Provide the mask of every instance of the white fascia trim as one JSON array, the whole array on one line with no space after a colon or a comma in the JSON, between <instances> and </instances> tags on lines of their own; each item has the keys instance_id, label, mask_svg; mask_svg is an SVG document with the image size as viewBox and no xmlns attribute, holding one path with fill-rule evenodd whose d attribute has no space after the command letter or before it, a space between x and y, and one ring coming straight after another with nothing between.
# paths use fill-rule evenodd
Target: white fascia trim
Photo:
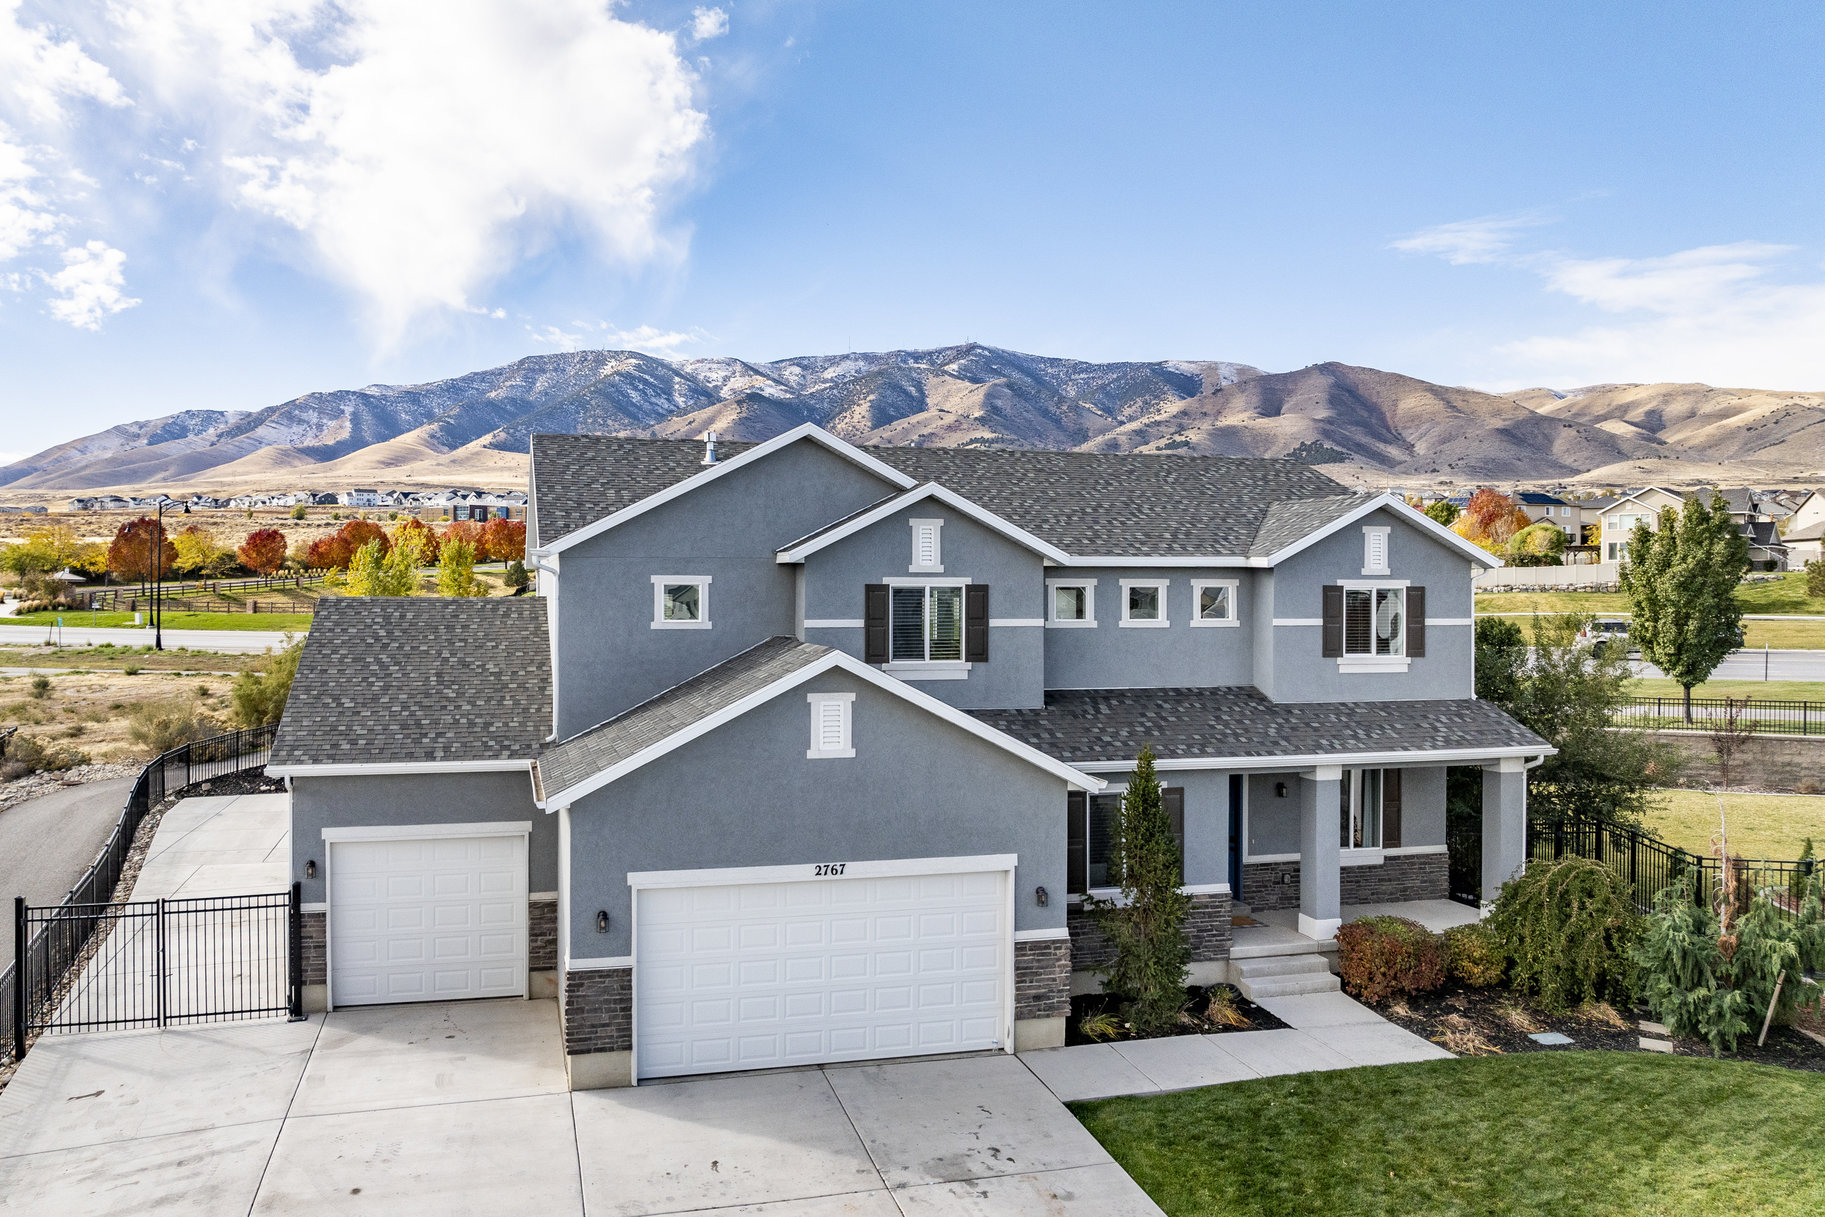
<instances>
[{"instance_id":1,"label":"white fascia trim","mask_svg":"<svg viewBox=\"0 0 1825 1217\"><path fill-rule=\"evenodd\" d=\"M497 761L391 762L337 764L309 764L286 766L268 766L266 772L272 776L284 777L355 776L401 774L417 774L422 775L493 772L530 772L530 760Z\"/></svg>"},{"instance_id":2,"label":"white fascia trim","mask_svg":"<svg viewBox=\"0 0 1825 1217\"><path fill-rule=\"evenodd\" d=\"M1070 560L1063 551L990 511L935 483L928 482L884 502L832 530L793 544L776 553L776 561L782 564L800 563L809 555L865 529L898 512L923 501L934 500L1058 564L1064 564Z\"/></svg>"},{"instance_id":3,"label":"white fascia trim","mask_svg":"<svg viewBox=\"0 0 1825 1217\"><path fill-rule=\"evenodd\" d=\"M803 623L804 628L811 629L857 629L864 628L866 622L862 619L818 619L806 618Z\"/></svg>"},{"instance_id":4,"label":"white fascia trim","mask_svg":"<svg viewBox=\"0 0 1825 1217\"><path fill-rule=\"evenodd\" d=\"M967 715L894 677L884 674L841 651L834 651L798 671L653 744L570 788L549 793L535 805L549 811L574 802L787 692L834 669L842 671L925 710L949 724L998 747L1061 779L1072 787L1092 793L1100 791L1105 783Z\"/></svg>"},{"instance_id":5,"label":"white fascia trim","mask_svg":"<svg viewBox=\"0 0 1825 1217\"><path fill-rule=\"evenodd\" d=\"M591 524L574 531L534 552L539 555L559 553L687 494L732 471L755 463L802 439L807 439L875 474L903 491L917 485L914 479L811 423L805 423L728 460L723 460L672 486L647 497Z\"/></svg>"},{"instance_id":6,"label":"white fascia trim","mask_svg":"<svg viewBox=\"0 0 1825 1217\"><path fill-rule=\"evenodd\" d=\"M568 971L581 971L632 968L635 962L633 956L606 957L570 958L564 961L564 968Z\"/></svg>"},{"instance_id":7,"label":"white fascia trim","mask_svg":"<svg viewBox=\"0 0 1825 1217\"><path fill-rule=\"evenodd\" d=\"M320 912L325 913L328 911L328 905L326 901L318 901L316 902L301 902L299 906L300 912L305 913L316 913Z\"/></svg>"},{"instance_id":8,"label":"white fascia trim","mask_svg":"<svg viewBox=\"0 0 1825 1217\"><path fill-rule=\"evenodd\" d=\"M1557 750L1550 747L1510 747L1485 749L1443 749L1420 751L1317 754L1291 754L1265 757L1199 758L1160 759L1155 762L1156 769L1162 771L1206 770L1275 772L1324 766L1407 767L1429 767L1435 765L1506 761L1523 762L1528 758L1556 754ZM1078 763L1075 768L1086 773L1132 773L1134 760L1120 761Z\"/></svg>"},{"instance_id":9,"label":"white fascia trim","mask_svg":"<svg viewBox=\"0 0 1825 1217\"><path fill-rule=\"evenodd\" d=\"M988 623L991 628L1018 627L1043 627L1046 623L1043 618L990 618Z\"/></svg>"},{"instance_id":10,"label":"white fascia trim","mask_svg":"<svg viewBox=\"0 0 1825 1217\"><path fill-rule=\"evenodd\" d=\"M788 865L635 872L626 873L628 887L638 889L738 886L754 884L988 872L1013 872L1019 856L1015 854L853 861L841 859ZM843 867L839 873L816 874L820 868Z\"/></svg>"},{"instance_id":11,"label":"white fascia trim","mask_svg":"<svg viewBox=\"0 0 1825 1217\"><path fill-rule=\"evenodd\" d=\"M329 843L363 841L438 839L492 836L528 836L532 829L532 821L440 823L435 824L328 827L321 830L323 840Z\"/></svg>"},{"instance_id":12,"label":"white fascia trim","mask_svg":"<svg viewBox=\"0 0 1825 1217\"><path fill-rule=\"evenodd\" d=\"M1069 930L1063 926L1053 928L1021 930L1014 931L1013 940L1017 943L1023 942L1040 941L1065 940L1069 938Z\"/></svg>"},{"instance_id":13,"label":"white fascia trim","mask_svg":"<svg viewBox=\"0 0 1825 1217\"><path fill-rule=\"evenodd\" d=\"M1399 495L1383 494L1367 503L1264 558L1251 560L1249 565L1274 566L1376 511L1385 509L1464 554L1480 567L1493 568L1503 565L1502 560L1441 525L1408 504Z\"/></svg>"},{"instance_id":14,"label":"white fascia trim","mask_svg":"<svg viewBox=\"0 0 1825 1217\"><path fill-rule=\"evenodd\" d=\"M1262 564L1243 556L1231 555L1138 557L1134 556L1092 556L1073 556L1058 565L1066 567L1112 567L1201 568L1241 568Z\"/></svg>"},{"instance_id":15,"label":"white fascia trim","mask_svg":"<svg viewBox=\"0 0 1825 1217\"><path fill-rule=\"evenodd\" d=\"M1276 618L1271 620L1274 627L1315 627L1322 626L1323 618Z\"/></svg>"},{"instance_id":16,"label":"white fascia trim","mask_svg":"<svg viewBox=\"0 0 1825 1217\"><path fill-rule=\"evenodd\" d=\"M555 891L548 892L532 892L528 894L528 898L529 902L556 902L559 898L559 893Z\"/></svg>"}]
</instances>

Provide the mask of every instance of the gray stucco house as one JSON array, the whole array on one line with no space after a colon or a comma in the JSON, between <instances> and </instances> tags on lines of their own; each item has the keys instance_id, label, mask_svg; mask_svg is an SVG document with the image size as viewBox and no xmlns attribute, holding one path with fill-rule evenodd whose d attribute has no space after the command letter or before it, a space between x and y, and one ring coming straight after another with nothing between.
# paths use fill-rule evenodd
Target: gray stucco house
<instances>
[{"instance_id":1,"label":"gray stucco house","mask_svg":"<svg viewBox=\"0 0 1825 1217\"><path fill-rule=\"evenodd\" d=\"M1351 492L1307 466L1281 460L950 449L861 449L808 425L758 446L544 434L533 440L528 543L539 595L512 600L324 600L268 766L292 787L293 867L306 899L308 999L316 1006L515 995L559 998L573 1087L724 1070L1062 1043L1070 995L1107 956L1081 905L1108 882L1109 823L1140 744L1152 745L1182 841L1198 981L1232 976L1237 909L1282 916L1299 950L1331 939L1347 905L1446 897L1445 767L1483 769L1482 891L1489 895L1523 865L1527 768L1549 749L1473 691L1472 575L1494 560L1391 496Z\"/></svg>"}]
</instances>

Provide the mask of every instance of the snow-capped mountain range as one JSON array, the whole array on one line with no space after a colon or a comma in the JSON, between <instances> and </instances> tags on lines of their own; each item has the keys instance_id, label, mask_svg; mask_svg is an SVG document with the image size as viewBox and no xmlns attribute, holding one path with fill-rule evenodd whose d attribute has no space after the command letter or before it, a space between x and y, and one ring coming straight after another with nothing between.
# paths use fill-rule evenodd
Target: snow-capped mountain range
<instances>
[{"instance_id":1,"label":"snow-capped mountain range","mask_svg":"<svg viewBox=\"0 0 1825 1217\"><path fill-rule=\"evenodd\" d=\"M116 426L0 467L0 492L262 485L272 488L380 482L517 482L535 431L695 438L711 428L730 440L761 440L808 420L861 443L1119 451L1186 451L1275 456L1354 466L1359 473L1412 479L1561 480L1581 475L1640 482L1656 467L1669 478L1707 475L1698 467L1734 461L1743 477L1801 477L1825 465L1825 394L1716 389L1700 385L1615 386L1492 394L1334 363L1278 374L1227 361L1092 362L1028 355L973 343L947 348L801 357L760 364L722 357L675 361L626 350L536 355L508 365L426 384L315 392L256 411L192 411Z\"/></svg>"}]
</instances>

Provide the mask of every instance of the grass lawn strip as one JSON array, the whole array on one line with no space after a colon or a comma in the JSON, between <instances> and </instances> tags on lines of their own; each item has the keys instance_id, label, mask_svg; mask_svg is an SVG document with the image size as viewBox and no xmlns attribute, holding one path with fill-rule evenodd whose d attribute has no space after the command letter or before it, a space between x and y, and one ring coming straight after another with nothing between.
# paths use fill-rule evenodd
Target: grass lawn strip
<instances>
[{"instance_id":1,"label":"grass lawn strip","mask_svg":"<svg viewBox=\"0 0 1825 1217\"><path fill-rule=\"evenodd\" d=\"M302 613L194 613L167 611L163 613L163 629L294 631L308 631L313 615ZM55 626L61 617L64 628L135 628L134 612L93 612L82 610L33 612L0 619L0 625ZM148 639L152 636L151 613L142 609L140 614Z\"/></svg>"},{"instance_id":2,"label":"grass lawn strip","mask_svg":"<svg viewBox=\"0 0 1825 1217\"><path fill-rule=\"evenodd\" d=\"M1825 702L1825 681L1724 679L1709 681L1693 687L1693 698L1749 698L1760 700L1806 701ZM1626 690L1629 695L1638 697L1680 699L1684 695L1678 683L1668 678L1637 677L1627 681Z\"/></svg>"},{"instance_id":3,"label":"grass lawn strip","mask_svg":"<svg viewBox=\"0 0 1825 1217\"><path fill-rule=\"evenodd\" d=\"M1798 858L1805 838L1812 837L1817 851L1825 851L1825 796L1812 795L1728 792L1721 795L1727 820L1731 852L1747 858L1789 860ZM1643 829L1664 841L1697 854L1708 855L1719 825L1718 796L1701 790L1663 789L1652 795L1652 808L1644 818Z\"/></svg>"},{"instance_id":4,"label":"grass lawn strip","mask_svg":"<svg viewBox=\"0 0 1825 1217\"><path fill-rule=\"evenodd\" d=\"M1619 592L1542 591L1479 594L1475 597L1477 613L1518 612L1586 612L1600 615L1628 611L1627 597ZM1734 597L1747 614L1825 615L1825 600L1806 595L1806 580L1803 572L1787 572L1780 579L1739 584Z\"/></svg>"},{"instance_id":5,"label":"grass lawn strip","mask_svg":"<svg viewBox=\"0 0 1825 1217\"><path fill-rule=\"evenodd\" d=\"M1131 1176L1173 1217L1301 1217L1313 1213L1414 1215L1535 1214L1569 1217L1603 1214L1787 1214L1815 1211L1825 1202L1825 1159L1813 1133L1825 1120L1825 1079L1816 1074L1710 1059L1602 1052L1558 1052L1426 1062L1269 1078L1179 1092L1072 1104L1073 1110Z\"/></svg>"}]
</instances>

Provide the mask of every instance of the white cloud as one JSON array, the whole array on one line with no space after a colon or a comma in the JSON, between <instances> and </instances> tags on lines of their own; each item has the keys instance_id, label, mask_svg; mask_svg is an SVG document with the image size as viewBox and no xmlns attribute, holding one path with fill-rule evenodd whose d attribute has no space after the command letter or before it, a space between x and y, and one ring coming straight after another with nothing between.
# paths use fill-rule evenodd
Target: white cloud
<instances>
[{"instance_id":1,"label":"white cloud","mask_svg":"<svg viewBox=\"0 0 1825 1217\"><path fill-rule=\"evenodd\" d=\"M668 358L674 358L681 347L698 344L705 339L701 332L663 331L649 325L641 325L629 330L619 328L608 322L571 321L569 329L549 324L538 327L529 325L525 328L534 341L567 352L583 349L610 349L633 350Z\"/></svg>"},{"instance_id":2,"label":"white cloud","mask_svg":"<svg viewBox=\"0 0 1825 1217\"><path fill-rule=\"evenodd\" d=\"M0 0L0 81L5 81L13 100L34 122L51 123L65 118L65 99L87 98L115 108L131 104L129 98L106 67L88 56L75 40L56 38L49 27L24 25L20 20L21 0Z\"/></svg>"},{"instance_id":3,"label":"white cloud","mask_svg":"<svg viewBox=\"0 0 1825 1217\"><path fill-rule=\"evenodd\" d=\"M679 55L675 35L616 18L601 0L554 0L532 7L510 0L448 0L435 6L384 0L118 0L118 21L160 99L193 122L226 171L221 184L241 204L305 235L317 269L360 294L371 308L383 344L396 340L424 313L469 307L469 297L509 268L520 255L565 237L582 236L612 260L636 265L676 255L679 242L663 228L664 197L689 173L691 153L706 136L706 119L694 106L695 77Z\"/></svg>"},{"instance_id":4,"label":"white cloud","mask_svg":"<svg viewBox=\"0 0 1825 1217\"><path fill-rule=\"evenodd\" d=\"M697 41L706 41L726 34L729 29L729 19L727 13L719 7L698 7L693 10L691 29L692 37Z\"/></svg>"},{"instance_id":5,"label":"white cloud","mask_svg":"<svg viewBox=\"0 0 1825 1217\"><path fill-rule=\"evenodd\" d=\"M53 316L78 328L97 330L103 318L139 304L139 300L126 296L124 275L125 253L98 240L90 240L84 245L63 251L64 269L44 276L54 295L49 306Z\"/></svg>"},{"instance_id":6,"label":"white cloud","mask_svg":"<svg viewBox=\"0 0 1825 1217\"><path fill-rule=\"evenodd\" d=\"M62 218L39 188L40 171L33 150L20 142L4 124L0 124L0 262L10 261L51 239L61 226Z\"/></svg>"},{"instance_id":7,"label":"white cloud","mask_svg":"<svg viewBox=\"0 0 1825 1217\"><path fill-rule=\"evenodd\" d=\"M1442 224L1393 242L1391 248L1410 253L1436 255L1455 265L1486 263L1499 260L1512 245L1518 232L1545 222L1540 217L1530 214L1505 216L1488 216Z\"/></svg>"}]
</instances>

